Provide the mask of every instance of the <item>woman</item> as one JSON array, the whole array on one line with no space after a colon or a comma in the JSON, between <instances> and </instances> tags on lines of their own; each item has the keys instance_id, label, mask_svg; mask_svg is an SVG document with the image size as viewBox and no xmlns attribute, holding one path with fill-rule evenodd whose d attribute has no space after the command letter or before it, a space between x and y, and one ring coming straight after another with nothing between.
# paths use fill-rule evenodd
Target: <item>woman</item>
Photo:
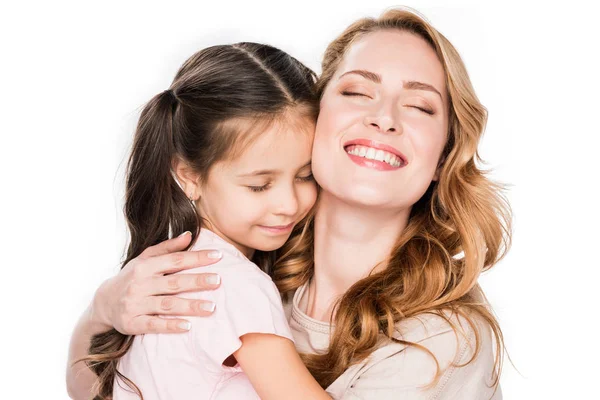
<instances>
[{"instance_id":1,"label":"woman","mask_svg":"<svg viewBox=\"0 0 600 400\"><path fill-rule=\"evenodd\" d=\"M353 24L327 48L318 87L321 100L313 150L313 173L321 188L318 205L305 232L298 232L285 246L271 273L284 298L296 345L311 373L333 398L389 399L394 398L478 399L502 397L497 382L502 352L502 334L478 285L478 276L501 258L509 244L509 213L498 188L476 167L477 145L485 126L486 112L476 97L459 54L447 40L419 16L403 10L391 10L376 20L366 18ZM103 284L72 335L70 362L85 356L91 336L113 328L128 334L183 331L184 319L161 319L154 315L207 315L207 304L165 295L216 288L205 275L184 275L175 282L163 274L214 262L204 253L180 252L190 244L186 236L152 246L124 267L120 274ZM71 363L67 373L69 392L73 398L88 398L95 377L84 365Z\"/></svg>"}]
</instances>

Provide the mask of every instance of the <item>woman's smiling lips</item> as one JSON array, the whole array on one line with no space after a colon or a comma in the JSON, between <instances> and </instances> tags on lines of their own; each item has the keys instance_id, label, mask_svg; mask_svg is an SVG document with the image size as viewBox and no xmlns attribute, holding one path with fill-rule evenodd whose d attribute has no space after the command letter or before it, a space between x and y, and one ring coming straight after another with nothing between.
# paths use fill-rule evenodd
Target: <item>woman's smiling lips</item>
<instances>
[{"instance_id":1,"label":"woman's smiling lips","mask_svg":"<svg viewBox=\"0 0 600 400\"><path fill-rule=\"evenodd\" d=\"M384 171L397 170L407 165L407 159L401 152L392 146L366 139L355 139L344 143L344 149L351 160L358 165Z\"/></svg>"}]
</instances>

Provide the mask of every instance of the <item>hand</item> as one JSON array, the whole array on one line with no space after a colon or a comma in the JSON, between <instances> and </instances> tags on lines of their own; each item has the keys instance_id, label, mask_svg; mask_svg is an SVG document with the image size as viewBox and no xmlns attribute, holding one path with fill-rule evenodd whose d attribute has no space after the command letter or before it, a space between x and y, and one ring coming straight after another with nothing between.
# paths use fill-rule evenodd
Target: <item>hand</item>
<instances>
[{"instance_id":1,"label":"hand","mask_svg":"<svg viewBox=\"0 0 600 400\"><path fill-rule=\"evenodd\" d=\"M147 248L143 253L124 266L118 275L105 281L96 292L92 305L93 319L108 330L114 327L119 332L129 335L153 333L186 332L191 325L184 319L161 318L160 315L208 316L214 311L214 303L207 301L180 298L172 295L179 293L193 291L214 290L220 285L220 277L215 274L186 274L166 275L183 270L213 264L221 258L220 252L212 251L182 251L189 245L192 235L188 231L180 236Z\"/></svg>"}]
</instances>

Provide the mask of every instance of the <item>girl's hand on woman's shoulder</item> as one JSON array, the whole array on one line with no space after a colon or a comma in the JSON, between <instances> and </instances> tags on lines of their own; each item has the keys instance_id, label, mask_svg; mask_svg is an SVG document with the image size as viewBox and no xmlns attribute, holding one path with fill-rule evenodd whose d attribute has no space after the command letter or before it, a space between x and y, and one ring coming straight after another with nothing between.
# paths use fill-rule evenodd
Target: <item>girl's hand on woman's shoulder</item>
<instances>
[{"instance_id":1,"label":"girl's hand on woman's shoulder","mask_svg":"<svg viewBox=\"0 0 600 400\"><path fill-rule=\"evenodd\" d=\"M189 331L190 323L184 319L161 318L160 315L197 316L208 316L215 310L212 302L193 299L186 299L174 296L179 293L195 291L214 290L220 285L220 277L215 274L172 274L179 271L209 265L219 261L222 255L217 251L184 251L191 241L191 234L187 232L179 236L147 248L144 252L122 268L118 275L105 281L96 292L92 304L92 319L107 330L114 328L123 334L132 335L151 333L173 333Z\"/></svg>"}]
</instances>

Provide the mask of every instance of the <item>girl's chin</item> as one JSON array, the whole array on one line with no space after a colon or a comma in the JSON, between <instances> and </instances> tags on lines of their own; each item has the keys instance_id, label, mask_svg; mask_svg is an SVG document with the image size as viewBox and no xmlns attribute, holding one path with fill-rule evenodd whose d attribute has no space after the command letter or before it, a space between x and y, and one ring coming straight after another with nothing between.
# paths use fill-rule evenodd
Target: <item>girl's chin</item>
<instances>
[{"instance_id":1,"label":"girl's chin","mask_svg":"<svg viewBox=\"0 0 600 400\"><path fill-rule=\"evenodd\" d=\"M288 239L290 235L281 235L278 237L273 237L273 235L261 235L261 238L257 238L257 245L251 247L258 251L266 252L278 250L280 248L285 244Z\"/></svg>"}]
</instances>

